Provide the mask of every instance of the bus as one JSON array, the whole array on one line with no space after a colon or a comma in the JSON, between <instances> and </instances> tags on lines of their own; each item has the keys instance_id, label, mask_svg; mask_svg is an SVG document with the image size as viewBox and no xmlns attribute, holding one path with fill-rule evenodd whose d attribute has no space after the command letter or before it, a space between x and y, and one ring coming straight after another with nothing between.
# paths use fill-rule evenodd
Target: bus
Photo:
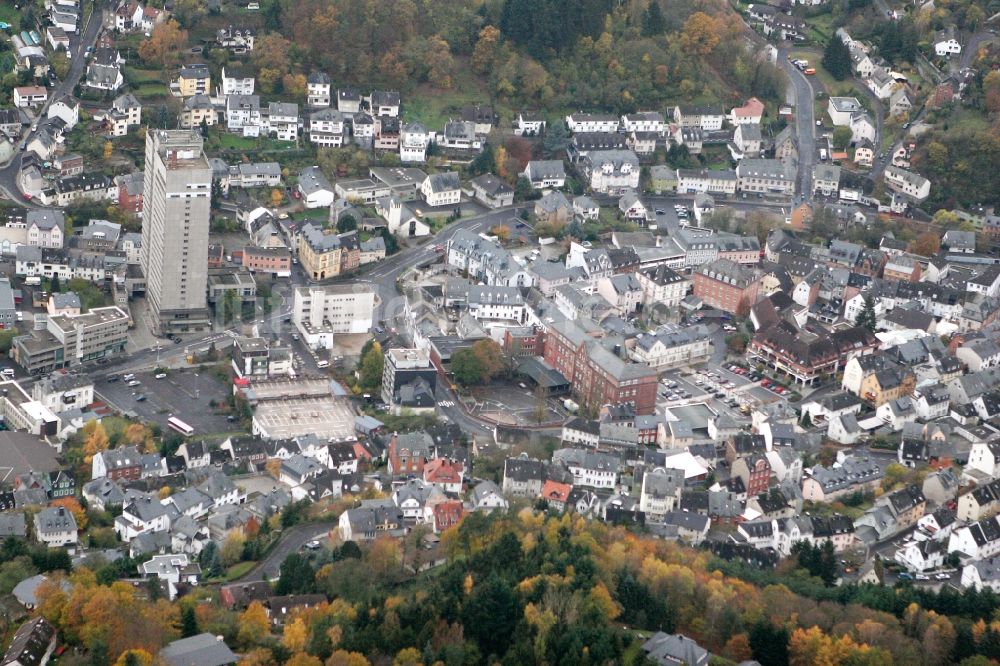
<instances>
[{"instance_id":1,"label":"bus","mask_svg":"<svg viewBox=\"0 0 1000 666\"><path fill-rule=\"evenodd\" d=\"M176 417L170 417L167 422L167 426L185 436L191 436L195 430L192 427Z\"/></svg>"}]
</instances>

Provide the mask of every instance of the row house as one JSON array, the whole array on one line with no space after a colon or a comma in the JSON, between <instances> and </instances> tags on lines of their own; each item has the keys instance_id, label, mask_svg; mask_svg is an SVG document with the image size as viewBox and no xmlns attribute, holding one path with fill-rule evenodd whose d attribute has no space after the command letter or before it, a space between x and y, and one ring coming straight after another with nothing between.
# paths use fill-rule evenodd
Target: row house
<instances>
[{"instance_id":1,"label":"row house","mask_svg":"<svg viewBox=\"0 0 1000 666\"><path fill-rule=\"evenodd\" d=\"M565 121L567 128L573 133L579 133L600 132L613 133L618 131L619 127L619 118L611 114L591 113L577 113L566 116Z\"/></svg>"},{"instance_id":2,"label":"row house","mask_svg":"<svg viewBox=\"0 0 1000 666\"><path fill-rule=\"evenodd\" d=\"M776 324L760 330L754 336L748 349L748 357L776 369L784 371L803 384L811 384L821 377L834 375L853 357L872 353L879 345L879 340L869 331L862 327L853 327L805 340L797 327L783 320Z\"/></svg>"},{"instance_id":3,"label":"row house","mask_svg":"<svg viewBox=\"0 0 1000 666\"><path fill-rule=\"evenodd\" d=\"M38 200L44 205L54 205L60 207L65 207L75 202L86 200L95 201L108 201L115 203L118 197L117 187L111 178L103 174L95 174L91 173L57 179L51 188L43 189Z\"/></svg>"},{"instance_id":4,"label":"row house","mask_svg":"<svg viewBox=\"0 0 1000 666\"><path fill-rule=\"evenodd\" d=\"M1000 508L1000 479L992 479L986 483L978 486L958 498L956 513L958 519L967 522L977 521L986 516L996 514Z\"/></svg>"},{"instance_id":5,"label":"row house","mask_svg":"<svg viewBox=\"0 0 1000 666\"><path fill-rule=\"evenodd\" d=\"M702 324L674 331L661 332L654 335L640 335L628 352L629 358L636 363L643 363L658 370L691 365L708 359L712 350L711 336Z\"/></svg>"},{"instance_id":6,"label":"row house","mask_svg":"<svg viewBox=\"0 0 1000 666\"><path fill-rule=\"evenodd\" d=\"M677 192L690 194L702 192L714 195L735 195L738 181L738 177L735 171L727 169L716 170L704 169L677 169Z\"/></svg>"},{"instance_id":7,"label":"row house","mask_svg":"<svg viewBox=\"0 0 1000 666\"><path fill-rule=\"evenodd\" d=\"M721 108L709 106L680 105L673 108L672 113L674 122L685 127L699 127L705 131L718 131L722 130L727 117Z\"/></svg>"},{"instance_id":8,"label":"row house","mask_svg":"<svg viewBox=\"0 0 1000 666\"><path fill-rule=\"evenodd\" d=\"M573 448L565 448L554 451L551 462L565 467L573 477L574 486L583 486L600 489L613 489L617 486L620 461L617 457L609 454Z\"/></svg>"},{"instance_id":9,"label":"row house","mask_svg":"<svg viewBox=\"0 0 1000 666\"><path fill-rule=\"evenodd\" d=\"M458 230L448 241L446 247L446 258L447 264L488 285L528 287L533 286L533 275L518 264L508 252L497 244L482 238L477 234L464 230Z\"/></svg>"}]
</instances>

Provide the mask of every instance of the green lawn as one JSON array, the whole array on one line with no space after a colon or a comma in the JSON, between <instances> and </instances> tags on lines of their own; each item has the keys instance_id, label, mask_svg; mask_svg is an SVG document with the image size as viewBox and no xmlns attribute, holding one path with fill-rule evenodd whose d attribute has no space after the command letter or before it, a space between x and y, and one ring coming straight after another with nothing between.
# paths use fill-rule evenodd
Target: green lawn
<instances>
[{"instance_id":1,"label":"green lawn","mask_svg":"<svg viewBox=\"0 0 1000 666\"><path fill-rule=\"evenodd\" d=\"M169 88L165 85L161 83L145 83L133 86L133 92L138 100L160 98L169 96Z\"/></svg>"},{"instance_id":2,"label":"green lawn","mask_svg":"<svg viewBox=\"0 0 1000 666\"><path fill-rule=\"evenodd\" d=\"M248 561L244 562L241 562L229 568L226 573L226 581L232 581L238 579L250 571L257 563L253 561Z\"/></svg>"},{"instance_id":3,"label":"green lawn","mask_svg":"<svg viewBox=\"0 0 1000 666\"><path fill-rule=\"evenodd\" d=\"M152 69L143 69L135 67L125 66L124 71L125 79L134 85L146 83L163 83L162 73L158 70Z\"/></svg>"}]
</instances>

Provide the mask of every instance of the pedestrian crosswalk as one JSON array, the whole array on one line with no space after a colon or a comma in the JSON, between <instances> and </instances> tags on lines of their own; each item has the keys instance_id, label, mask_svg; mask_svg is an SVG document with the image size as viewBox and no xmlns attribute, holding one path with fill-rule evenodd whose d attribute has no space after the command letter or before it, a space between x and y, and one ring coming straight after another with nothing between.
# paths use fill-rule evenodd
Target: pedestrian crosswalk
<instances>
[{"instance_id":1,"label":"pedestrian crosswalk","mask_svg":"<svg viewBox=\"0 0 1000 666\"><path fill-rule=\"evenodd\" d=\"M452 401L439 401L438 400L437 405L441 407L452 407L456 404Z\"/></svg>"}]
</instances>

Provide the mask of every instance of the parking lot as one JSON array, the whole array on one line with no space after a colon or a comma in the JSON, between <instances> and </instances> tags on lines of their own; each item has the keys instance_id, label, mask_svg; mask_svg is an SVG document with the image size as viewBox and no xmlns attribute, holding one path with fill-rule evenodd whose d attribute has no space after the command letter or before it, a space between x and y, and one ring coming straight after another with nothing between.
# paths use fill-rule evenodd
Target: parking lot
<instances>
[{"instance_id":1,"label":"parking lot","mask_svg":"<svg viewBox=\"0 0 1000 666\"><path fill-rule=\"evenodd\" d=\"M132 411L144 420L158 423L165 428L169 417L175 415L193 427L198 434L229 432L234 429L234 425L228 421L225 415L216 414L209 406L211 399L221 403L227 399L226 388L212 373L187 369L170 371L166 378L156 379L152 373L136 373L135 381L141 382L136 386L130 386L116 373L95 378L95 390L100 399L123 412ZM118 377L113 381L109 381L109 377Z\"/></svg>"},{"instance_id":2,"label":"parking lot","mask_svg":"<svg viewBox=\"0 0 1000 666\"><path fill-rule=\"evenodd\" d=\"M768 403L787 398L791 391L758 373L754 369L727 363L708 363L696 371L676 369L663 373L658 389L658 406L676 413L678 408L703 402L717 412L727 414L738 421L746 421L748 410L759 404Z\"/></svg>"}]
</instances>

